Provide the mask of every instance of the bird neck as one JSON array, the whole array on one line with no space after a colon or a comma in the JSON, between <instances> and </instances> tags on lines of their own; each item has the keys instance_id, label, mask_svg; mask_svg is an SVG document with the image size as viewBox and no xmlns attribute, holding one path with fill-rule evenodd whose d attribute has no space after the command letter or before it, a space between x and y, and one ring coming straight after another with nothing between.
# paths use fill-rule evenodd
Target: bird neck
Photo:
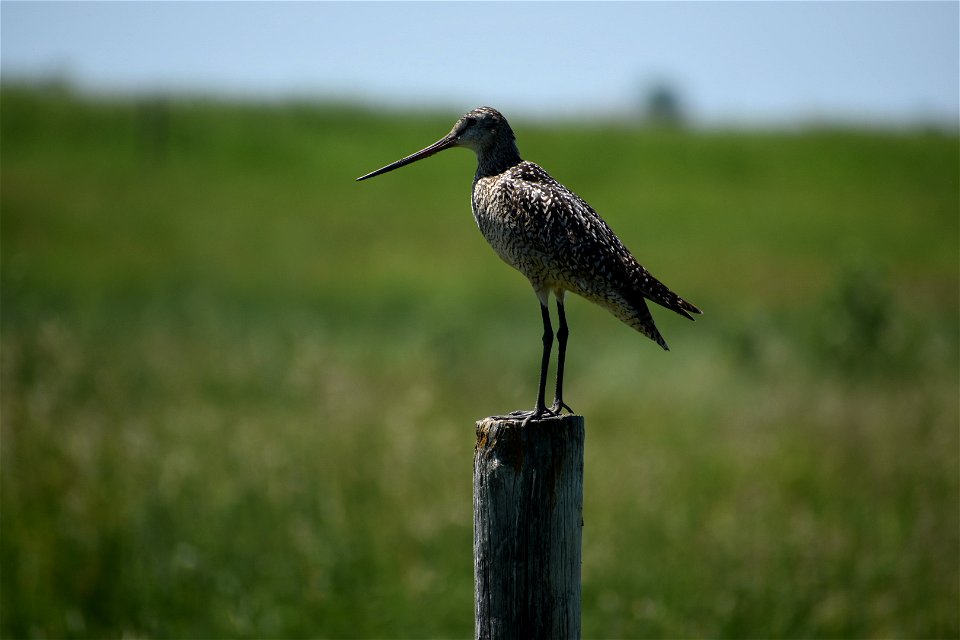
<instances>
[{"instance_id":1,"label":"bird neck","mask_svg":"<svg viewBox=\"0 0 960 640\"><path fill-rule=\"evenodd\" d=\"M490 148L479 150L477 154L478 163L477 178L498 175L522 161L514 139L500 141L500 143Z\"/></svg>"}]
</instances>

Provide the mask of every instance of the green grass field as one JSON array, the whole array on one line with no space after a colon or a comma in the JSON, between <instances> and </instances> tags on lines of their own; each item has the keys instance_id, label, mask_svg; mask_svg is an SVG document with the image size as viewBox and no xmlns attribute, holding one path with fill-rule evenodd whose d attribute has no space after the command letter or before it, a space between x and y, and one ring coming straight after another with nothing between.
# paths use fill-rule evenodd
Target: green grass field
<instances>
[{"instance_id":1,"label":"green grass field","mask_svg":"<svg viewBox=\"0 0 960 640\"><path fill-rule=\"evenodd\" d=\"M496 258L475 227L469 208L473 154L456 150L360 185L353 178L439 139L459 113L392 114L333 106L82 100L62 92L3 87L2 108L2 616L2 637L470 637L473 631L471 478L475 419L533 405L541 334L537 303L526 281ZM565 399L587 419L582 627L585 637L957 637L960 552L958 381L958 137L934 132L892 133L823 129L789 133L657 131L623 125L516 122L521 151L591 202L650 270L706 312L695 325L660 308L653 311L673 350L668 354L603 311L575 298L567 304L571 330Z\"/></svg>"}]
</instances>

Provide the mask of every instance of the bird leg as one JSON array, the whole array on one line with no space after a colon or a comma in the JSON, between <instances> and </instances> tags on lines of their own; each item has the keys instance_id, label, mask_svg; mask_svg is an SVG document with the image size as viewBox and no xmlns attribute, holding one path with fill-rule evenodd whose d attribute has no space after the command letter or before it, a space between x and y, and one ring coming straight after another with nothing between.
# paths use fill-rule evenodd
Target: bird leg
<instances>
[{"instance_id":1,"label":"bird leg","mask_svg":"<svg viewBox=\"0 0 960 640\"><path fill-rule=\"evenodd\" d=\"M543 347L537 400L535 408L531 411L522 410L511 412L508 416L512 418L523 418L523 425L532 420L536 420L544 416L553 416L558 414L545 406L545 388L550 355L554 336L547 305L541 301L541 312L544 330L542 338Z\"/></svg>"},{"instance_id":2,"label":"bird leg","mask_svg":"<svg viewBox=\"0 0 960 640\"><path fill-rule=\"evenodd\" d=\"M548 305L541 303L541 309L544 331L542 338L543 350L537 400L533 415L528 419L536 419L549 412L545 405L545 388L550 356L554 335L551 324Z\"/></svg>"},{"instance_id":3,"label":"bird leg","mask_svg":"<svg viewBox=\"0 0 960 640\"><path fill-rule=\"evenodd\" d=\"M568 327L565 316L564 304L559 296L557 299L557 306L560 325L556 335L558 339L558 358L555 399L549 411L559 415L564 408L572 414L574 411L562 400L563 394L562 390L564 371L565 355L567 340L569 333Z\"/></svg>"}]
</instances>

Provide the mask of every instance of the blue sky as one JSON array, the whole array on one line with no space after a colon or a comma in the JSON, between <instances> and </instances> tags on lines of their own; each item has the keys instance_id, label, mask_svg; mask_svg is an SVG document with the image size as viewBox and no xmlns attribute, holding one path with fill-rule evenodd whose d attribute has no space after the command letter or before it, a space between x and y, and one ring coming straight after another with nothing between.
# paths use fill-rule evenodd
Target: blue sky
<instances>
[{"instance_id":1,"label":"blue sky","mask_svg":"<svg viewBox=\"0 0 960 640\"><path fill-rule=\"evenodd\" d=\"M437 107L459 112L483 103L526 116L582 117L626 114L636 109L647 87L664 80L676 88L694 119L705 124L785 124L815 120L866 121L879 124L930 121L955 125L960 114L960 2L771 2L463 3L69 2L4 2L0 3L1 68L5 77L61 74L87 90L118 92L169 90L267 98L295 95L355 99L386 106Z\"/></svg>"}]
</instances>

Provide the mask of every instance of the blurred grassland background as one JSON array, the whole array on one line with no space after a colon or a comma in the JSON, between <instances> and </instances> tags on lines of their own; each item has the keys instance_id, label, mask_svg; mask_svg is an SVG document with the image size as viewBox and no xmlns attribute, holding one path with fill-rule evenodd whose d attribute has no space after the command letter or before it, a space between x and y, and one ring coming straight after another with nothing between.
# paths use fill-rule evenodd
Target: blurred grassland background
<instances>
[{"instance_id":1,"label":"blurred grassland background","mask_svg":"<svg viewBox=\"0 0 960 640\"><path fill-rule=\"evenodd\" d=\"M2 88L2 618L2 637L468 637L473 633L471 477L475 419L533 404L540 346L538 305L526 281L498 260L476 229L468 208L473 154L456 150L361 185L353 178L427 145L445 133L459 113L390 113L347 106L80 98L69 91L8 85ZM513 120L522 153L589 200L651 272L706 311L696 325L657 307L654 311L670 354L578 297L569 301L568 400L587 420L582 627L585 637L958 637L958 499L958 139L956 133L815 128L791 132L693 131L609 122L532 122Z\"/></svg>"}]
</instances>

